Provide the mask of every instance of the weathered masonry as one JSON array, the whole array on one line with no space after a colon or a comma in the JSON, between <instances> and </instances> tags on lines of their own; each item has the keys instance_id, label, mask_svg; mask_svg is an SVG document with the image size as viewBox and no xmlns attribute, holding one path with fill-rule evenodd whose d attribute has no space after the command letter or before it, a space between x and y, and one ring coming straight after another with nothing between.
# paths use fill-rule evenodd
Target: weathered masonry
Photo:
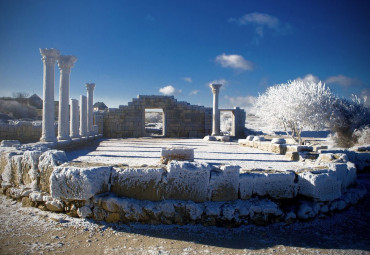
<instances>
[{"instance_id":1,"label":"weathered masonry","mask_svg":"<svg viewBox=\"0 0 370 255\"><path fill-rule=\"evenodd\" d=\"M108 112L104 115L104 137L109 138L134 137L141 137L146 136L145 127L145 109L163 109L163 137L193 137L202 138L207 135L210 135L212 131L212 108L202 106L192 105L186 102L177 101L173 96L152 96L140 95L126 106L119 106L119 108L110 108ZM233 114L233 136L239 137L244 135L243 132L246 115L244 110L237 107L230 110Z\"/></svg>"}]
</instances>

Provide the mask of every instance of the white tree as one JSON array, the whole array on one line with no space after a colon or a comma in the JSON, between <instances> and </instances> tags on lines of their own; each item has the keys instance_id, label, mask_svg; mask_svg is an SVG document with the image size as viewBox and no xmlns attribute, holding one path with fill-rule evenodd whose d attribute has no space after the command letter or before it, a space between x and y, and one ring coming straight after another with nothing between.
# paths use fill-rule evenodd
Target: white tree
<instances>
[{"instance_id":1,"label":"white tree","mask_svg":"<svg viewBox=\"0 0 370 255\"><path fill-rule=\"evenodd\" d=\"M283 127L289 136L290 134L294 140L300 144L302 143L301 134L303 129L309 128L315 130L319 130L326 126L330 118L331 113L333 112L332 105L335 99L329 88L324 85L321 81L317 83L312 81L295 80L284 84L277 85L268 88L266 92L258 97L255 104L257 113L257 115L263 118L271 127Z\"/></svg>"}]
</instances>

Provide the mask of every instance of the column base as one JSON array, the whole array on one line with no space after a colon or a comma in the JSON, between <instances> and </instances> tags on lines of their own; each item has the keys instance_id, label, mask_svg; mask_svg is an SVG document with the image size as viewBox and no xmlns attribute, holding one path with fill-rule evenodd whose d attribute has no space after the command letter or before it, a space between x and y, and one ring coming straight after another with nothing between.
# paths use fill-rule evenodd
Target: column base
<instances>
[{"instance_id":1,"label":"column base","mask_svg":"<svg viewBox=\"0 0 370 255\"><path fill-rule=\"evenodd\" d=\"M55 137L41 137L40 140L42 142L56 142L57 140L57 138Z\"/></svg>"},{"instance_id":2,"label":"column base","mask_svg":"<svg viewBox=\"0 0 370 255\"><path fill-rule=\"evenodd\" d=\"M70 140L72 139L68 136L58 136L57 139L60 140Z\"/></svg>"}]
</instances>

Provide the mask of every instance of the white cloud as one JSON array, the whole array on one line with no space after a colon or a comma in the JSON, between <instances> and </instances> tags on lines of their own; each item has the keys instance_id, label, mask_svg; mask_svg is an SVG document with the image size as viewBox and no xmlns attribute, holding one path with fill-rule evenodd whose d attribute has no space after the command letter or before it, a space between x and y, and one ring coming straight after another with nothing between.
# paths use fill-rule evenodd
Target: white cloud
<instances>
[{"instance_id":1,"label":"white cloud","mask_svg":"<svg viewBox=\"0 0 370 255\"><path fill-rule=\"evenodd\" d=\"M245 111L248 113L246 114L254 112L253 107L254 109L254 104L256 100L256 97L251 96L247 96L243 97L244 96L234 97L230 97L226 95L224 98L228 101L227 106L228 107L232 108L235 107L239 107L245 109Z\"/></svg>"},{"instance_id":2,"label":"white cloud","mask_svg":"<svg viewBox=\"0 0 370 255\"><path fill-rule=\"evenodd\" d=\"M360 85L361 83L361 81L357 79L348 77L343 75L338 75L336 76L332 76L327 78L325 82L328 84L339 84L340 86L347 87L355 85Z\"/></svg>"},{"instance_id":3,"label":"white cloud","mask_svg":"<svg viewBox=\"0 0 370 255\"><path fill-rule=\"evenodd\" d=\"M180 90L175 89L172 85L169 85L159 89L159 92L165 95L175 95L180 94L183 92Z\"/></svg>"},{"instance_id":4,"label":"white cloud","mask_svg":"<svg viewBox=\"0 0 370 255\"><path fill-rule=\"evenodd\" d=\"M188 94L191 95L197 95L199 92L199 90L193 90Z\"/></svg>"},{"instance_id":5,"label":"white cloud","mask_svg":"<svg viewBox=\"0 0 370 255\"><path fill-rule=\"evenodd\" d=\"M223 54L217 56L215 60L218 63L223 67L226 68L230 68L242 70L252 70L254 65L253 64L253 63L249 61L244 59L243 56L234 54L228 55L227 56L224 52Z\"/></svg>"},{"instance_id":6,"label":"white cloud","mask_svg":"<svg viewBox=\"0 0 370 255\"><path fill-rule=\"evenodd\" d=\"M243 16L239 18L231 18L230 17L229 22L235 22L240 25L251 25L255 27L255 31L256 33L259 37L263 37L265 33L266 28L281 34L285 34L291 31L291 26L290 24L281 22L279 19L273 16L263 13L253 12L255 13L250 13Z\"/></svg>"},{"instance_id":7,"label":"white cloud","mask_svg":"<svg viewBox=\"0 0 370 255\"><path fill-rule=\"evenodd\" d=\"M184 77L183 80L189 83L192 83L193 81L191 77Z\"/></svg>"},{"instance_id":8,"label":"white cloud","mask_svg":"<svg viewBox=\"0 0 370 255\"><path fill-rule=\"evenodd\" d=\"M315 76L312 74L306 74L306 76L302 78L301 77L297 77L295 80L306 82L312 82L317 83L321 80L316 76Z\"/></svg>"}]
</instances>

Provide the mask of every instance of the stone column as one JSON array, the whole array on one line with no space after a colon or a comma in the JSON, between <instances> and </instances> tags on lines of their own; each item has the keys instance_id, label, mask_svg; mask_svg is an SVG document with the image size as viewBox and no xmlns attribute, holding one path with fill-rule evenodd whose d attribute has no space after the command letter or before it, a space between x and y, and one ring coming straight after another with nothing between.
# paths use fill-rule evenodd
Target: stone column
<instances>
[{"instance_id":1,"label":"stone column","mask_svg":"<svg viewBox=\"0 0 370 255\"><path fill-rule=\"evenodd\" d=\"M80 98L80 136L82 137L86 137L87 135L87 100L86 96L81 95Z\"/></svg>"},{"instance_id":2,"label":"stone column","mask_svg":"<svg viewBox=\"0 0 370 255\"><path fill-rule=\"evenodd\" d=\"M213 112L212 131L212 136L215 136L220 135L220 113L218 108L219 90L222 85L223 84L211 84L210 86L212 90L213 96Z\"/></svg>"},{"instance_id":3,"label":"stone column","mask_svg":"<svg viewBox=\"0 0 370 255\"><path fill-rule=\"evenodd\" d=\"M95 87L95 83L86 83L87 93L87 134L90 135L94 135L93 124L93 92Z\"/></svg>"},{"instance_id":4,"label":"stone column","mask_svg":"<svg viewBox=\"0 0 370 255\"><path fill-rule=\"evenodd\" d=\"M39 141L46 142L55 142L56 140L54 124L55 118L55 112L54 93L55 65L56 61L60 54L59 50L55 49L49 49L45 48L39 50L42 56L43 66L43 102L42 125L42 135Z\"/></svg>"},{"instance_id":5,"label":"stone column","mask_svg":"<svg viewBox=\"0 0 370 255\"><path fill-rule=\"evenodd\" d=\"M79 136L79 113L78 104L78 100L74 99L71 99L70 118L70 137L73 138L78 138Z\"/></svg>"},{"instance_id":6,"label":"stone column","mask_svg":"<svg viewBox=\"0 0 370 255\"><path fill-rule=\"evenodd\" d=\"M60 56L58 59L58 64L60 71L60 79L59 96L59 100L58 133L58 140L70 140L69 132L70 134L69 128L70 124L69 123L69 97L70 75L70 71L74 64L77 60L77 58L73 56Z\"/></svg>"}]
</instances>

